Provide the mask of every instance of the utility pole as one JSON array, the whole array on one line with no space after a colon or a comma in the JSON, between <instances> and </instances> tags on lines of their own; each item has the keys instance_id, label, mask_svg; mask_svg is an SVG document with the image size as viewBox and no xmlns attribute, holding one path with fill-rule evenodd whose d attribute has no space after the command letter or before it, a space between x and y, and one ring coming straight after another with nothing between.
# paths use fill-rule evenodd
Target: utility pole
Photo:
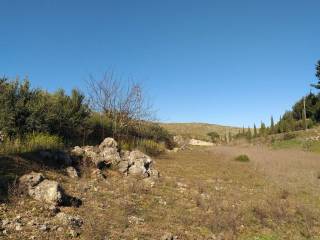
<instances>
[{"instance_id":1,"label":"utility pole","mask_svg":"<svg viewBox=\"0 0 320 240\"><path fill-rule=\"evenodd\" d=\"M306 98L304 95L303 107L304 105L303 115L305 126L305 130L307 130L307 125L306 110Z\"/></svg>"}]
</instances>

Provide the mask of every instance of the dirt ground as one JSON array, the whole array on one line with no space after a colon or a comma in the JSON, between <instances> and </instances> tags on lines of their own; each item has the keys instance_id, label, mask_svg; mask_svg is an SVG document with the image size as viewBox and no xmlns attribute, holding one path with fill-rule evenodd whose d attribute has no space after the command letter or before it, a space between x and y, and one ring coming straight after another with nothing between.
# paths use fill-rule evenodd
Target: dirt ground
<instances>
[{"instance_id":1,"label":"dirt ground","mask_svg":"<svg viewBox=\"0 0 320 240\"><path fill-rule=\"evenodd\" d=\"M125 177L111 170L106 170L107 180L91 179L84 169L80 179L70 179L61 172L48 169L43 173L48 177L58 180L69 194L81 199L84 203L78 208L62 207L61 211L69 214L78 215L85 220L77 239L160 239L166 234L171 234L179 239L238 239L242 240L309 239L320 239L320 211L319 186L320 155L292 150L271 150L261 147L235 147L220 146L206 148L197 146L191 150L167 154L157 158L155 166L162 173L159 181L152 187L143 181ZM23 223L35 218L40 222L50 222L53 217L34 200L24 197L19 197L0 208L0 219L11 219L19 215L22 223L22 231L11 230L0 239L50 239L70 239L67 228L61 232L50 230L44 232ZM240 154L248 154L250 162L237 162L233 158Z\"/></svg>"}]
</instances>

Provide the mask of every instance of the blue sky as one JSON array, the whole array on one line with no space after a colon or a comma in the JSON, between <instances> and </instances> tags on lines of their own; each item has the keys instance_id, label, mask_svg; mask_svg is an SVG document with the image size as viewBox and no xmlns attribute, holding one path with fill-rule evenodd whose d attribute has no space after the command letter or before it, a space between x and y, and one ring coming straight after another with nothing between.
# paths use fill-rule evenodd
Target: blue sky
<instances>
[{"instance_id":1,"label":"blue sky","mask_svg":"<svg viewBox=\"0 0 320 240\"><path fill-rule=\"evenodd\" d=\"M86 92L85 81L90 73L99 77L103 72L112 68L120 75L143 82L158 111L158 117L161 121L176 122L205 122L229 125L246 126L263 121L268 122L272 114L276 119L300 97L310 91L309 84L315 81L315 63L320 57L319 0L300 1L296 0L269 1L247 0L199 0L135 0L86 0L30 0L26 1L10 0L0 0L0 74L11 77L28 75L33 86L46 88L50 91L60 88L71 89L76 86Z\"/></svg>"}]
</instances>

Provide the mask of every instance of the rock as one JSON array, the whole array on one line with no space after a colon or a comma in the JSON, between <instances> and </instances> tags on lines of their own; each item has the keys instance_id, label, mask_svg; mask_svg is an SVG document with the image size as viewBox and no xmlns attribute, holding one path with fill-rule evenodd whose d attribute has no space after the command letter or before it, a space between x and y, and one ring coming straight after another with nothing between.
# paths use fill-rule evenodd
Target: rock
<instances>
[{"instance_id":1,"label":"rock","mask_svg":"<svg viewBox=\"0 0 320 240\"><path fill-rule=\"evenodd\" d=\"M18 231L22 231L22 229L23 229L21 224L20 223L16 223L15 226L15 230Z\"/></svg>"},{"instance_id":2,"label":"rock","mask_svg":"<svg viewBox=\"0 0 320 240\"><path fill-rule=\"evenodd\" d=\"M144 166L145 165L139 164L141 163L137 163L133 165L129 168L128 173L130 175L143 177L147 177L148 175Z\"/></svg>"},{"instance_id":3,"label":"rock","mask_svg":"<svg viewBox=\"0 0 320 240\"><path fill-rule=\"evenodd\" d=\"M2 222L2 226L5 227L6 226L10 223L9 219L3 219Z\"/></svg>"},{"instance_id":4,"label":"rock","mask_svg":"<svg viewBox=\"0 0 320 240\"><path fill-rule=\"evenodd\" d=\"M32 173L26 174L24 175L19 178L19 185L22 186L29 187L33 187L37 185L45 179L43 175L41 173L31 172Z\"/></svg>"},{"instance_id":5,"label":"rock","mask_svg":"<svg viewBox=\"0 0 320 240\"><path fill-rule=\"evenodd\" d=\"M128 222L131 224L140 224L144 222L144 219L136 216L129 216L128 218Z\"/></svg>"},{"instance_id":6,"label":"rock","mask_svg":"<svg viewBox=\"0 0 320 240\"><path fill-rule=\"evenodd\" d=\"M174 147L172 151L175 153L176 153L181 149L176 147L175 149Z\"/></svg>"},{"instance_id":7,"label":"rock","mask_svg":"<svg viewBox=\"0 0 320 240\"><path fill-rule=\"evenodd\" d=\"M120 156L116 148L106 147L102 150L101 149L100 156L104 157L102 158L106 165L107 164L114 164L114 165L118 164L121 160Z\"/></svg>"},{"instance_id":8,"label":"rock","mask_svg":"<svg viewBox=\"0 0 320 240\"><path fill-rule=\"evenodd\" d=\"M58 205L62 204L64 196L63 190L62 189L59 184L55 181L47 180L46 179L39 183L38 185L31 189L29 189L29 195L33 197L34 199L50 204L54 205Z\"/></svg>"},{"instance_id":9,"label":"rock","mask_svg":"<svg viewBox=\"0 0 320 240\"><path fill-rule=\"evenodd\" d=\"M85 154L85 150L78 146L75 146L71 151L72 155L80 157L84 155Z\"/></svg>"},{"instance_id":10,"label":"rock","mask_svg":"<svg viewBox=\"0 0 320 240\"><path fill-rule=\"evenodd\" d=\"M49 231L50 228L49 228L48 224L42 224L39 226L39 230L44 231Z\"/></svg>"},{"instance_id":11,"label":"rock","mask_svg":"<svg viewBox=\"0 0 320 240\"><path fill-rule=\"evenodd\" d=\"M53 205L49 207L49 211L54 215L55 215L60 212L60 208L56 207L58 206Z\"/></svg>"},{"instance_id":12,"label":"rock","mask_svg":"<svg viewBox=\"0 0 320 240\"><path fill-rule=\"evenodd\" d=\"M189 145L198 146L212 146L215 145L211 142L208 142L200 140L194 139L190 139L189 141Z\"/></svg>"},{"instance_id":13,"label":"rock","mask_svg":"<svg viewBox=\"0 0 320 240\"><path fill-rule=\"evenodd\" d=\"M158 171L154 169L150 169L149 168L148 173L151 178L157 179L161 176L160 175L159 171Z\"/></svg>"},{"instance_id":14,"label":"rock","mask_svg":"<svg viewBox=\"0 0 320 240\"><path fill-rule=\"evenodd\" d=\"M79 236L81 234L79 232L73 229L72 229L69 231L69 235L74 238Z\"/></svg>"},{"instance_id":15,"label":"rock","mask_svg":"<svg viewBox=\"0 0 320 240\"><path fill-rule=\"evenodd\" d=\"M147 170L151 167L152 161L152 160L150 157L143 153L137 150L133 151L132 151L129 156L129 160L130 166L128 170L128 174L130 175L146 177L148 176Z\"/></svg>"},{"instance_id":16,"label":"rock","mask_svg":"<svg viewBox=\"0 0 320 240\"><path fill-rule=\"evenodd\" d=\"M123 173L127 173L129 166L130 166L128 161L120 161L118 165L117 166L119 172Z\"/></svg>"},{"instance_id":17,"label":"rock","mask_svg":"<svg viewBox=\"0 0 320 240\"><path fill-rule=\"evenodd\" d=\"M102 152L105 148L117 148L117 144L118 145L116 141L112 138L105 138L101 144L100 143L99 148Z\"/></svg>"},{"instance_id":18,"label":"rock","mask_svg":"<svg viewBox=\"0 0 320 240\"><path fill-rule=\"evenodd\" d=\"M91 177L98 180L102 180L106 179L106 177L100 169L94 169L91 173Z\"/></svg>"},{"instance_id":19,"label":"rock","mask_svg":"<svg viewBox=\"0 0 320 240\"><path fill-rule=\"evenodd\" d=\"M77 171L74 167L70 166L71 167L67 167L66 170L67 175L71 178L79 178L78 172Z\"/></svg>"},{"instance_id":20,"label":"rock","mask_svg":"<svg viewBox=\"0 0 320 240\"><path fill-rule=\"evenodd\" d=\"M83 224L83 220L78 216L72 216L62 212L61 212L57 214L55 218L56 221L61 224L67 226L74 228L78 228L82 226Z\"/></svg>"},{"instance_id":21,"label":"rock","mask_svg":"<svg viewBox=\"0 0 320 240\"><path fill-rule=\"evenodd\" d=\"M168 233L164 234L161 238L161 240L177 240L178 239L177 236L175 236L170 233Z\"/></svg>"},{"instance_id":22,"label":"rock","mask_svg":"<svg viewBox=\"0 0 320 240\"><path fill-rule=\"evenodd\" d=\"M184 139L181 135L177 135L173 137L173 140L176 145L180 147L186 145L186 141Z\"/></svg>"}]
</instances>

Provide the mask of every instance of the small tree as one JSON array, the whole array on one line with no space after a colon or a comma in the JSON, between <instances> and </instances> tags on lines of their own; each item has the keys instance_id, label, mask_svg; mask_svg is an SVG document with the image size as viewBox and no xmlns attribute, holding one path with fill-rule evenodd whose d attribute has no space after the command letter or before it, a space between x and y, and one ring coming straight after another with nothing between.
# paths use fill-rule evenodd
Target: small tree
<instances>
[{"instance_id":1,"label":"small tree","mask_svg":"<svg viewBox=\"0 0 320 240\"><path fill-rule=\"evenodd\" d=\"M89 96L92 107L95 111L100 112L110 118L113 124L112 128L114 137L118 138L122 135L129 136L130 129L134 127L136 128L140 121L153 120L153 112L152 107L147 98L140 83L129 81L124 82L112 72L106 72L104 76L99 80L98 80L91 76L87 82L89 90Z\"/></svg>"},{"instance_id":2,"label":"small tree","mask_svg":"<svg viewBox=\"0 0 320 240\"><path fill-rule=\"evenodd\" d=\"M265 136L266 134L266 127L264 123L262 121L261 124L259 134L261 136Z\"/></svg>"},{"instance_id":3,"label":"small tree","mask_svg":"<svg viewBox=\"0 0 320 240\"><path fill-rule=\"evenodd\" d=\"M320 89L320 60L319 60L316 65L316 74L315 74L318 79L318 82L315 84L311 84L311 86L317 89Z\"/></svg>"},{"instance_id":4,"label":"small tree","mask_svg":"<svg viewBox=\"0 0 320 240\"><path fill-rule=\"evenodd\" d=\"M258 135L256 125L254 123L254 131L253 136L255 139Z\"/></svg>"},{"instance_id":5,"label":"small tree","mask_svg":"<svg viewBox=\"0 0 320 240\"><path fill-rule=\"evenodd\" d=\"M248 140L251 140L252 138L252 133L250 127L248 127L246 136Z\"/></svg>"},{"instance_id":6,"label":"small tree","mask_svg":"<svg viewBox=\"0 0 320 240\"><path fill-rule=\"evenodd\" d=\"M233 138L232 134L229 130L229 141L231 142Z\"/></svg>"},{"instance_id":7,"label":"small tree","mask_svg":"<svg viewBox=\"0 0 320 240\"><path fill-rule=\"evenodd\" d=\"M216 132L210 132L206 134L212 139L210 140L214 143L215 143L219 141L220 137L220 135Z\"/></svg>"},{"instance_id":8,"label":"small tree","mask_svg":"<svg viewBox=\"0 0 320 240\"><path fill-rule=\"evenodd\" d=\"M275 130L274 121L273 116L271 116L271 120L270 129L270 134L274 134Z\"/></svg>"}]
</instances>

